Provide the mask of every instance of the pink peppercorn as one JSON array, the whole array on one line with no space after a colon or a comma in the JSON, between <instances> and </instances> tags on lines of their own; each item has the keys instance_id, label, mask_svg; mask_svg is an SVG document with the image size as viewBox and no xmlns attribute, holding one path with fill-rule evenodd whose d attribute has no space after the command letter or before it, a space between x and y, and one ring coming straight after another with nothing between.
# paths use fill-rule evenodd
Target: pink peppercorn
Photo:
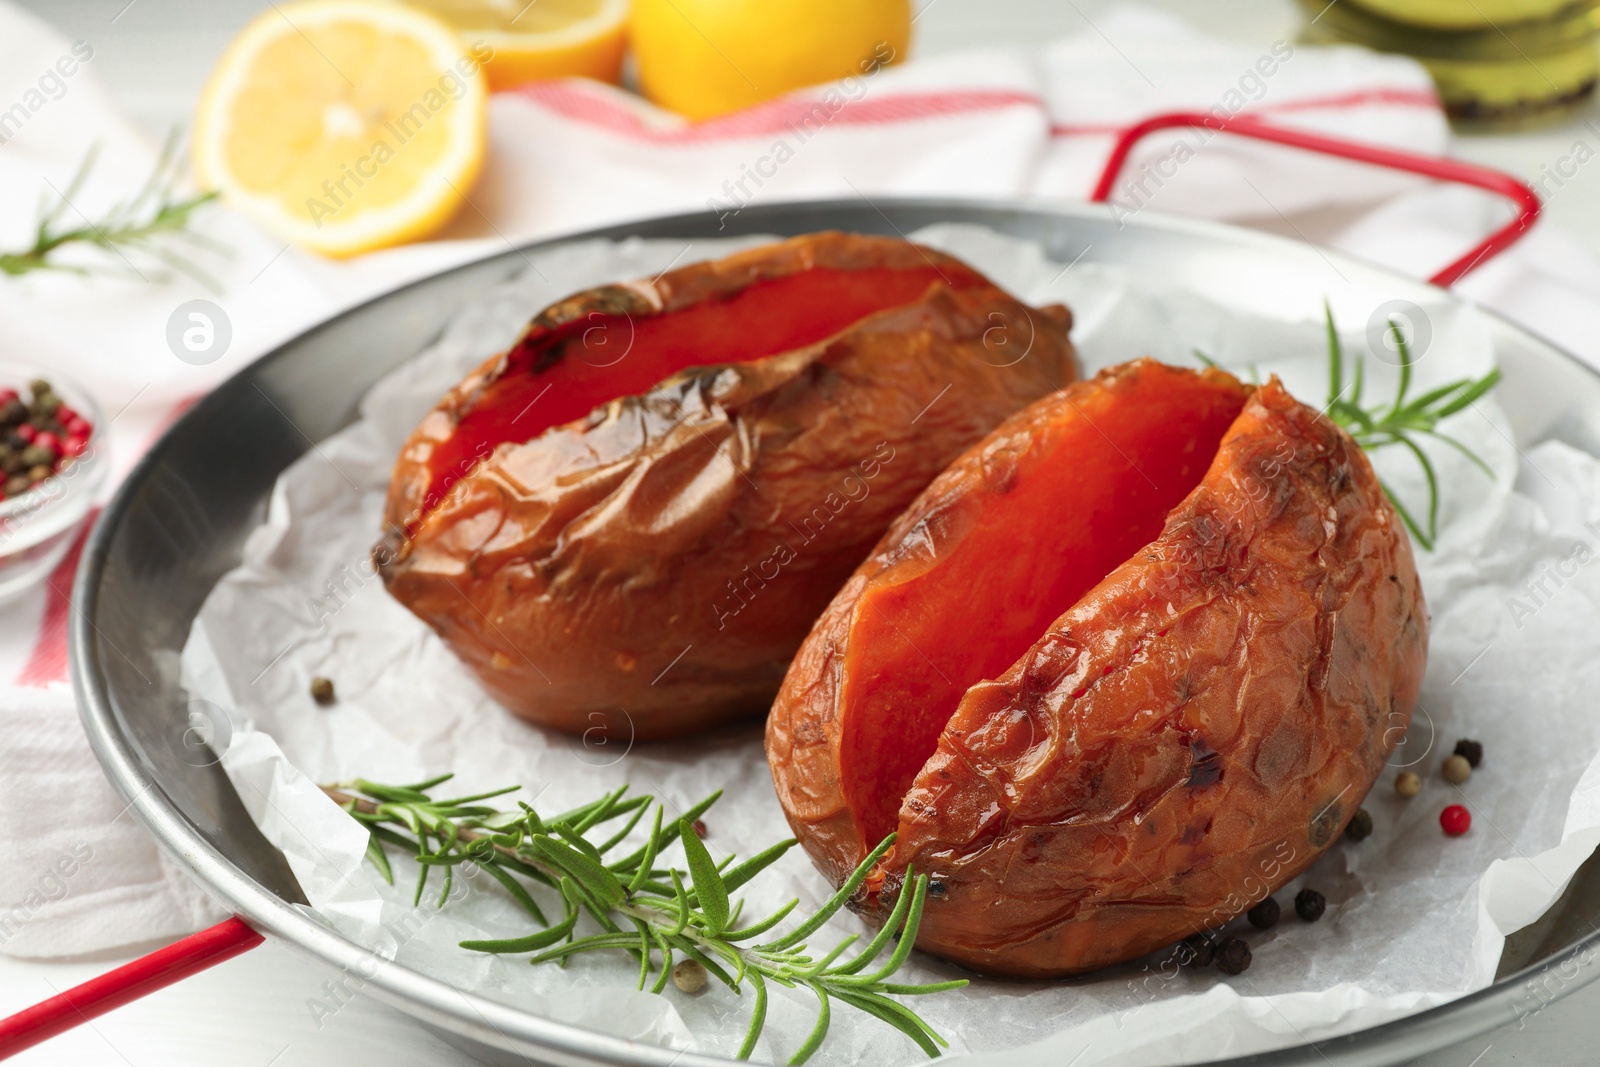
<instances>
[{"instance_id":1,"label":"pink peppercorn","mask_svg":"<svg viewBox=\"0 0 1600 1067\"><path fill-rule=\"evenodd\" d=\"M57 422L64 426L74 419L79 417L76 411L63 403L56 411L54 416Z\"/></svg>"},{"instance_id":2,"label":"pink peppercorn","mask_svg":"<svg viewBox=\"0 0 1600 1067\"><path fill-rule=\"evenodd\" d=\"M68 435L75 436L87 437L91 431L92 427L90 423L80 415L63 422L63 427Z\"/></svg>"},{"instance_id":3,"label":"pink peppercorn","mask_svg":"<svg viewBox=\"0 0 1600 1067\"><path fill-rule=\"evenodd\" d=\"M35 447L46 449L54 455L62 454L62 440L55 434L48 431L38 432L32 442Z\"/></svg>"},{"instance_id":4,"label":"pink peppercorn","mask_svg":"<svg viewBox=\"0 0 1600 1067\"><path fill-rule=\"evenodd\" d=\"M1443 831L1450 836L1461 836L1469 831L1471 824L1471 815L1467 808L1461 805L1449 805L1441 813L1439 819Z\"/></svg>"},{"instance_id":5,"label":"pink peppercorn","mask_svg":"<svg viewBox=\"0 0 1600 1067\"><path fill-rule=\"evenodd\" d=\"M31 423L23 423L14 428L13 432L17 437L27 443L33 443L38 431Z\"/></svg>"},{"instance_id":6,"label":"pink peppercorn","mask_svg":"<svg viewBox=\"0 0 1600 1067\"><path fill-rule=\"evenodd\" d=\"M74 434L66 438L62 444L61 455L70 458L80 456L86 449L88 439L84 436Z\"/></svg>"}]
</instances>

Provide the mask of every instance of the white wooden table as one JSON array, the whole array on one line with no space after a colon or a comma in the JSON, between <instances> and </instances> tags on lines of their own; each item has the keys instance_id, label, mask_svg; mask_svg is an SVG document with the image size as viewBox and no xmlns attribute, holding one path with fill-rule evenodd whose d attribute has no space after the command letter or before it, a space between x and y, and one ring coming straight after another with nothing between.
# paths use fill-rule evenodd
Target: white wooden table
<instances>
[{"instance_id":1,"label":"white wooden table","mask_svg":"<svg viewBox=\"0 0 1600 1067\"><path fill-rule=\"evenodd\" d=\"M271 943L17 1057L18 1066L82 1064L147 1067L468 1067L476 1063L399 1014L361 996L320 1024L310 1008L330 974ZM225 42L265 3L258 0L15 0L39 13L69 37L93 43L96 73L118 94L128 112L156 133L187 124L197 91ZM1045 40L1087 29L1115 0L920 0L914 49L923 55L979 45ZM1600 982L1548 1007L1519 1028L1507 1027L1418 1061L1414 1067L1592 1066L1600 1057ZM1580 139L1600 149L1600 129L1582 125L1600 111L1555 128L1526 134L1461 138L1458 154L1536 180ZM1292 0L1146 0L1223 36L1265 45L1294 33L1300 17ZM0 1015L8 1014L132 958L137 951L69 962L30 963L0 956ZM1546 218L1575 234L1600 256L1600 168L1579 171L1549 204Z\"/></svg>"}]
</instances>

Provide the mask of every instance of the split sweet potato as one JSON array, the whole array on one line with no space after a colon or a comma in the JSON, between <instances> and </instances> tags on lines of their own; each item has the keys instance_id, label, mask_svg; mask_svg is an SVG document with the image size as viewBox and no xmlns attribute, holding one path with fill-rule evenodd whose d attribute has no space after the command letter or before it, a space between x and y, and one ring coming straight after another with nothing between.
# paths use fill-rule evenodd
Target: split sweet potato
<instances>
[{"instance_id":1,"label":"split sweet potato","mask_svg":"<svg viewBox=\"0 0 1600 1067\"><path fill-rule=\"evenodd\" d=\"M796 835L836 885L891 831L898 837L853 904L881 919L913 869L931 878L918 946L988 972L1044 977L1078 972L1133 958L1229 920L1299 873L1338 836L1404 731L1421 688L1428 624L1408 539L1361 449L1343 431L1272 382L1253 390L1220 371L1190 372L1142 359L1076 384L1023 410L954 462L899 519L835 598L795 658L768 722L767 750L779 797Z\"/></svg>"},{"instance_id":2,"label":"split sweet potato","mask_svg":"<svg viewBox=\"0 0 1600 1067\"><path fill-rule=\"evenodd\" d=\"M446 396L410 437L395 468L376 560L389 591L441 634L503 705L534 722L610 742L678 736L767 707L810 624L895 517L948 462L1013 412L1074 378L1067 309L1025 307L958 260L903 241L832 233L802 237L640 281L582 292L541 312L511 349L485 363Z\"/></svg>"}]
</instances>

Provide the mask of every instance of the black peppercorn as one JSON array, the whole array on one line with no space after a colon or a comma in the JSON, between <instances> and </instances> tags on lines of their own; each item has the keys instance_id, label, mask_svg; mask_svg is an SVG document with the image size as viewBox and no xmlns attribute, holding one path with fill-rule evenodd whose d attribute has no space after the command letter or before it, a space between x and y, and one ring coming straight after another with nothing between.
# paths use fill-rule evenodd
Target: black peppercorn
<instances>
[{"instance_id":1,"label":"black peppercorn","mask_svg":"<svg viewBox=\"0 0 1600 1067\"><path fill-rule=\"evenodd\" d=\"M332 704L335 700L335 694L334 685L331 679L318 675L311 680L310 689L311 696L320 705L326 706Z\"/></svg>"},{"instance_id":2,"label":"black peppercorn","mask_svg":"<svg viewBox=\"0 0 1600 1067\"><path fill-rule=\"evenodd\" d=\"M1273 897L1269 896L1259 902L1247 912L1247 920L1258 929L1265 930L1272 928L1278 922L1281 911L1280 907Z\"/></svg>"},{"instance_id":3,"label":"black peppercorn","mask_svg":"<svg viewBox=\"0 0 1600 1067\"><path fill-rule=\"evenodd\" d=\"M1296 912L1303 921L1314 922L1320 919L1324 913L1326 905L1325 897L1316 890L1305 888L1298 892L1295 898L1294 905Z\"/></svg>"},{"instance_id":4,"label":"black peppercorn","mask_svg":"<svg viewBox=\"0 0 1600 1067\"><path fill-rule=\"evenodd\" d=\"M1215 957L1217 945L1215 939L1208 933L1197 933L1185 939L1179 944L1178 959L1182 965L1197 968L1204 968L1210 966Z\"/></svg>"},{"instance_id":5,"label":"black peppercorn","mask_svg":"<svg viewBox=\"0 0 1600 1067\"><path fill-rule=\"evenodd\" d=\"M1216 962L1218 967L1224 974L1237 975L1249 968L1252 958L1252 953L1247 943L1239 938L1231 937L1224 940L1218 948L1216 954Z\"/></svg>"},{"instance_id":6,"label":"black peppercorn","mask_svg":"<svg viewBox=\"0 0 1600 1067\"><path fill-rule=\"evenodd\" d=\"M1477 769L1481 763L1483 755L1483 747L1480 742L1467 739L1460 739L1456 744L1453 754L1465 758L1473 769Z\"/></svg>"},{"instance_id":7,"label":"black peppercorn","mask_svg":"<svg viewBox=\"0 0 1600 1067\"><path fill-rule=\"evenodd\" d=\"M674 984L680 991L691 994L698 993L706 987L708 981L705 967L693 958L680 961L672 970L672 979Z\"/></svg>"},{"instance_id":8,"label":"black peppercorn","mask_svg":"<svg viewBox=\"0 0 1600 1067\"><path fill-rule=\"evenodd\" d=\"M1353 842L1359 842L1370 836L1373 830L1373 818L1364 808L1359 808L1344 829L1344 837Z\"/></svg>"}]
</instances>

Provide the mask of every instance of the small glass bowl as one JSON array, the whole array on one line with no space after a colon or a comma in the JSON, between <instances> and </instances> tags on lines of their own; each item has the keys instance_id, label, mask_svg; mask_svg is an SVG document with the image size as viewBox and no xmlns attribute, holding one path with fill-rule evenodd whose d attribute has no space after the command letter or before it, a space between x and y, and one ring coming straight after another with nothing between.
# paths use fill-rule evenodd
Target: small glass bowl
<instances>
[{"instance_id":1,"label":"small glass bowl","mask_svg":"<svg viewBox=\"0 0 1600 1067\"><path fill-rule=\"evenodd\" d=\"M11 388L26 396L31 380L48 380L57 396L92 424L85 451L60 471L13 498L0 501L0 603L13 598L37 585L57 566L70 549L95 500L111 460L103 453L107 437L102 412L92 396L80 384L46 368L0 361L0 388Z\"/></svg>"}]
</instances>

